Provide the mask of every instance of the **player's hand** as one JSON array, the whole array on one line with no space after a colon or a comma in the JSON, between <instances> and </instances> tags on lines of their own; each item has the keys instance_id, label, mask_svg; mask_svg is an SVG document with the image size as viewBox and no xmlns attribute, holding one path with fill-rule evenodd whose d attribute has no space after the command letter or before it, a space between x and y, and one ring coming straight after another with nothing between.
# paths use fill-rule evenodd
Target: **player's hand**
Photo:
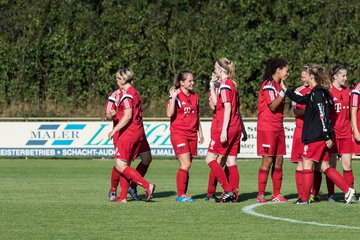
<instances>
[{"instance_id":1,"label":"player's hand","mask_svg":"<svg viewBox=\"0 0 360 240\"><path fill-rule=\"evenodd\" d=\"M218 78L215 73L212 73L212 77L210 82L214 82L218 81Z\"/></svg>"},{"instance_id":2,"label":"player's hand","mask_svg":"<svg viewBox=\"0 0 360 240\"><path fill-rule=\"evenodd\" d=\"M287 90L287 88L284 82L284 80L281 80L280 83L281 88L285 93Z\"/></svg>"},{"instance_id":3,"label":"player's hand","mask_svg":"<svg viewBox=\"0 0 360 240\"><path fill-rule=\"evenodd\" d=\"M326 145L329 149L332 148L333 144L333 142L330 138L329 140L325 141Z\"/></svg>"},{"instance_id":4,"label":"player's hand","mask_svg":"<svg viewBox=\"0 0 360 240\"><path fill-rule=\"evenodd\" d=\"M111 111L109 112L112 117L114 117L116 114L116 110L112 109L113 110L109 110Z\"/></svg>"},{"instance_id":5,"label":"player's hand","mask_svg":"<svg viewBox=\"0 0 360 240\"><path fill-rule=\"evenodd\" d=\"M354 137L357 142L360 142L360 135L359 131L354 131Z\"/></svg>"},{"instance_id":6,"label":"player's hand","mask_svg":"<svg viewBox=\"0 0 360 240\"><path fill-rule=\"evenodd\" d=\"M222 131L220 138L220 142L222 143L226 143L227 141L227 132L226 131Z\"/></svg>"},{"instance_id":7,"label":"player's hand","mask_svg":"<svg viewBox=\"0 0 360 240\"><path fill-rule=\"evenodd\" d=\"M170 88L169 92L170 96L174 99L176 99L177 95L178 95L178 91L177 90L175 87L176 86L174 86Z\"/></svg>"},{"instance_id":8,"label":"player's hand","mask_svg":"<svg viewBox=\"0 0 360 240\"><path fill-rule=\"evenodd\" d=\"M199 144L203 144L204 142L204 137L203 136L199 136Z\"/></svg>"},{"instance_id":9,"label":"player's hand","mask_svg":"<svg viewBox=\"0 0 360 240\"><path fill-rule=\"evenodd\" d=\"M108 138L111 139L112 139L115 133L116 132L112 131L110 133L109 131Z\"/></svg>"}]
</instances>

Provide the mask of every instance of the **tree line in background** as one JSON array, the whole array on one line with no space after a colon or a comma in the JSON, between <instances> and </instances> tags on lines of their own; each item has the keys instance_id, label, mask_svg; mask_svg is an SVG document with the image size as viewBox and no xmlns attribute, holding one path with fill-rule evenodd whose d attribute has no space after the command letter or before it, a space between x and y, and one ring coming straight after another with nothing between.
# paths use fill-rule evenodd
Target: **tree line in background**
<instances>
[{"instance_id":1,"label":"tree line in background","mask_svg":"<svg viewBox=\"0 0 360 240\"><path fill-rule=\"evenodd\" d=\"M201 116L209 118L212 114L207 104L207 88L215 60L221 57L227 57L235 62L239 90L241 95L241 110L244 117L256 117L258 89L262 81L265 60L271 57L282 57L288 60L290 67L289 85L295 86L300 84L300 68L307 63L320 63L327 67L339 62L347 67L350 87L359 80L358 69L360 61L360 4L358 0L228 0L224 1L180 0L171 1L163 0L136 0L132 1L100 0L36 0L22 1L0 0L0 60L0 117L102 117L108 93L116 89L115 72L120 67L131 67L135 73L135 86L142 95L145 117L164 117L168 91L173 83L174 76L181 70L189 70L193 72L197 90L200 94Z\"/></svg>"}]
</instances>

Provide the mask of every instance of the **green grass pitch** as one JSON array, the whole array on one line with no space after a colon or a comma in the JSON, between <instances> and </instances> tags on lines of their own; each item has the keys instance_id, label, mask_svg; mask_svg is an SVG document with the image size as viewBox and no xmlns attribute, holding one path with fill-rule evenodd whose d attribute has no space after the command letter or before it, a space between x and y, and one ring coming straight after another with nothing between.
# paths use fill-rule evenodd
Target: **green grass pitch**
<instances>
[{"instance_id":1,"label":"green grass pitch","mask_svg":"<svg viewBox=\"0 0 360 240\"><path fill-rule=\"evenodd\" d=\"M107 195L110 184L110 174L113 164L113 160L74 160L36 159L25 160L13 159L0 159L0 239L160 239L329 239L359 239L360 229L342 229L334 227L325 227L260 218L243 213L242 208L255 203L257 188L257 173L260 162L256 160L239 160L241 202L221 204L204 202L209 169L203 160L194 160L190 172L190 180L188 192L197 200L193 203L175 203L176 193L175 177L178 166L177 160L154 159L146 178L157 185L153 202L130 201L126 204L108 202ZM291 203L270 204L255 208L256 212L277 217L329 224L352 226L360 228L360 204L345 205L342 201L333 204L324 201L310 205L295 205ZM287 198L296 198L294 176L295 166L287 161L284 164L284 178L282 192ZM360 191L360 161L353 161L356 188ZM269 178L266 196L269 200L272 186ZM324 176L321 192L325 195L326 191L325 176ZM343 195L336 189L339 198L343 199ZM140 197L144 192L139 187ZM136 166L138 160L132 165Z\"/></svg>"}]
</instances>

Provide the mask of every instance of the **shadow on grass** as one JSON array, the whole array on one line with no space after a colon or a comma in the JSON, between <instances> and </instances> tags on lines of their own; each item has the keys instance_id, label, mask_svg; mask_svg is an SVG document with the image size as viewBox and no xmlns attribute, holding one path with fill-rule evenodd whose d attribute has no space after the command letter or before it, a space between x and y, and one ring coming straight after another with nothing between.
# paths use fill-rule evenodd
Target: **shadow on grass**
<instances>
[{"instance_id":1,"label":"shadow on grass","mask_svg":"<svg viewBox=\"0 0 360 240\"><path fill-rule=\"evenodd\" d=\"M253 199L256 201L257 196L258 192L251 192L249 193L240 193L238 200L240 202L248 200ZM200 194L192 196L192 198L197 199L204 199L208 196L207 195L205 192L204 194ZM222 193L217 191L215 195L216 195L219 199ZM266 195L272 194L269 192L265 192L265 196ZM268 198L270 198L269 196Z\"/></svg>"},{"instance_id":2,"label":"shadow on grass","mask_svg":"<svg viewBox=\"0 0 360 240\"><path fill-rule=\"evenodd\" d=\"M176 192L174 191L163 191L159 192L155 191L154 194L154 196L152 197L157 198L164 198L174 196L176 196Z\"/></svg>"},{"instance_id":3,"label":"shadow on grass","mask_svg":"<svg viewBox=\"0 0 360 240\"><path fill-rule=\"evenodd\" d=\"M238 200L238 202L246 201L252 199L256 202L256 197L257 199L258 192L254 192L242 193L240 192ZM265 192L265 196L267 200L269 197L268 195L272 193L269 192Z\"/></svg>"}]
</instances>

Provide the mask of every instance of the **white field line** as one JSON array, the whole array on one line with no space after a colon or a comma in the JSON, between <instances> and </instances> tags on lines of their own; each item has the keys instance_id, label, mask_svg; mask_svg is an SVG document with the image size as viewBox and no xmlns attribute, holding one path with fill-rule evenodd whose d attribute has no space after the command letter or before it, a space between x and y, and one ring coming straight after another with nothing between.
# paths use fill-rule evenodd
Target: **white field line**
<instances>
[{"instance_id":1,"label":"white field line","mask_svg":"<svg viewBox=\"0 0 360 240\"><path fill-rule=\"evenodd\" d=\"M360 227L348 226L344 225L326 224L319 223L315 222L310 222L293 219L287 218L276 217L269 215L261 214L254 211L255 208L261 206L263 206L269 204L273 204L276 202L270 202L266 203L259 203L246 206L243 208L242 209L242 210L244 213L258 217L270 219L275 220L284 221L294 223L298 223L312 225L324 227L344 228L349 229L355 229L360 230Z\"/></svg>"}]
</instances>

